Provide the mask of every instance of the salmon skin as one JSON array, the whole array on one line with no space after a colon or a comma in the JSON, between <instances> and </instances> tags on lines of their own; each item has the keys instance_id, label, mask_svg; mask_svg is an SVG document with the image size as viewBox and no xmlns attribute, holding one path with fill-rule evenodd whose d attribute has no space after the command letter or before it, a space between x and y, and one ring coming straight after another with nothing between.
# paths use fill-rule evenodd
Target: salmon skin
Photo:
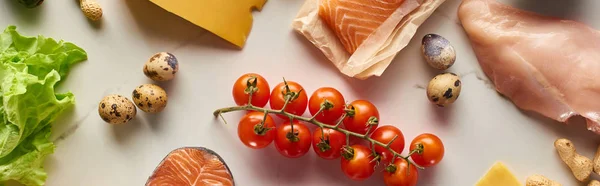
<instances>
[{"instance_id":1,"label":"salmon skin","mask_svg":"<svg viewBox=\"0 0 600 186\"><path fill-rule=\"evenodd\" d=\"M322 0L319 6L319 15L320 17L336 35L342 44L349 53L354 53L358 47L388 19L402 4L405 0Z\"/></svg>"},{"instance_id":2,"label":"salmon skin","mask_svg":"<svg viewBox=\"0 0 600 186\"><path fill-rule=\"evenodd\" d=\"M183 147L172 151L163 159L146 182L146 186L234 186L235 184L230 170L222 158L212 150L200 147Z\"/></svg>"}]
</instances>

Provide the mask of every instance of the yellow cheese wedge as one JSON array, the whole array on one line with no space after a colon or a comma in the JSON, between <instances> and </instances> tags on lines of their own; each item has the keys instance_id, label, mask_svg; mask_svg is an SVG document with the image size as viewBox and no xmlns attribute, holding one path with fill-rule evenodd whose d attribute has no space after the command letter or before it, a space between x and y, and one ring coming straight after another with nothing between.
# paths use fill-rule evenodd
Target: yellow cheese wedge
<instances>
[{"instance_id":1,"label":"yellow cheese wedge","mask_svg":"<svg viewBox=\"0 0 600 186\"><path fill-rule=\"evenodd\" d=\"M476 185L477 186L522 186L522 185L516 178L508 169L504 164L500 162L496 162L488 172L480 179Z\"/></svg>"},{"instance_id":2,"label":"yellow cheese wedge","mask_svg":"<svg viewBox=\"0 0 600 186\"><path fill-rule=\"evenodd\" d=\"M260 11L267 0L150 0L150 1L167 10L207 30L232 43L239 47L243 47L250 32L252 25L252 16L251 11L255 8Z\"/></svg>"}]
</instances>

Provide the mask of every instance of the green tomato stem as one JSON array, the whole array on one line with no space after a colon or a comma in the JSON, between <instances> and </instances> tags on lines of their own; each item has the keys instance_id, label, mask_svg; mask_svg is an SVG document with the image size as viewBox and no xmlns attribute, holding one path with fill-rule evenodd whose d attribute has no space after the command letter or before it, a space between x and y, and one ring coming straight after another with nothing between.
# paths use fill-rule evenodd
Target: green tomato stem
<instances>
[{"instance_id":1,"label":"green tomato stem","mask_svg":"<svg viewBox=\"0 0 600 186\"><path fill-rule=\"evenodd\" d=\"M411 152L411 154L414 153L422 154L424 150L424 145L419 143L415 145L416 147L414 150L414 152Z\"/></svg>"},{"instance_id":2,"label":"green tomato stem","mask_svg":"<svg viewBox=\"0 0 600 186\"><path fill-rule=\"evenodd\" d=\"M386 147L388 147L400 136L396 135L386 144Z\"/></svg>"},{"instance_id":3,"label":"green tomato stem","mask_svg":"<svg viewBox=\"0 0 600 186\"><path fill-rule=\"evenodd\" d=\"M334 127L337 128L342 124L344 120L347 116L347 115L345 112L339 120Z\"/></svg>"},{"instance_id":4,"label":"green tomato stem","mask_svg":"<svg viewBox=\"0 0 600 186\"><path fill-rule=\"evenodd\" d=\"M219 116L223 121L227 126L227 121L226 120L222 114L219 114Z\"/></svg>"},{"instance_id":5,"label":"green tomato stem","mask_svg":"<svg viewBox=\"0 0 600 186\"><path fill-rule=\"evenodd\" d=\"M297 141L298 141L297 136L294 135L294 127L293 118L291 117L289 117L291 130L288 134L288 139L289 139L294 142ZM290 133L293 137L297 137L292 139L290 136L289 138Z\"/></svg>"},{"instance_id":6,"label":"green tomato stem","mask_svg":"<svg viewBox=\"0 0 600 186\"><path fill-rule=\"evenodd\" d=\"M264 127L264 125L268 115L268 112L264 112L263 118L259 125L260 127Z\"/></svg>"},{"instance_id":7,"label":"green tomato stem","mask_svg":"<svg viewBox=\"0 0 600 186\"><path fill-rule=\"evenodd\" d=\"M399 153L393 150L388 144L380 142L371 138L367 135L361 134L344 129L339 127L342 121L347 115L343 115L342 117L335 126L332 126L318 121L311 118L307 117L300 116L289 113L284 110L289 101L287 98L283 108L279 110L275 110L258 107L249 104L249 105L229 107L218 109L213 112L213 116L217 117L221 114L236 111L256 111L277 114L289 117L292 120L297 120L302 121L316 125L319 127L332 129L343 133L348 136L352 136L371 142L371 143L382 147L391 152L394 156L402 158L406 160L411 164L420 169L424 169L424 168L411 161L409 158L411 154L416 151L411 152L408 156L403 156Z\"/></svg>"},{"instance_id":8,"label":"green tomato stem","mask_svg":"<svg viewBox=\"0 0 600 186\"><path fill-rule=\"evenodd\" d=\"M373 155L378 156L379 156L375 150L375 148L371 148L372 152ZM372 141L371 143L371 147L374 147L374 143Z\"/></svg>"},{"instance_id":9,"label":"green tomato stem","mask_svg":"<svg viewBox=\"0 0 600 186\"><path fill-rule=\"evenodd\" d=\"M249 94L248 101L248 105L252 105L252 101L251 103L254 91L251 91L247 94Z\"/></svg>"},{"instance_id":10,"label":"green tomato stem","mask_svg":"<svg viewBox=\"0 0 600 186\"><path fill-rule=\"evenodd\" d=\"M344 146L342 149L342 158L346 159L347 160L351 160L354 156L354 149L349 146Z\"/></svg>"},{"instance_id":11,"label":"green tomato stem","mask_svg":"<svg viewBox=\"0 0 600 186\"><path fill-rule=\"evenodd\" d=\"M289 103L291 98L287 97L284 103L284 104L281 109L274 113L278 113L277 114L285 112L285 108L287 107Z\"/></svg>"},{"instance_id":12,"label":"green tomato stem","mask_svg":"<svg viewBox=\"0 0 600 186\"><path fill-rule=\"evenodd\" d=\"M327 108L323 105L321 105L320 109L310 118L311 122L313 120L315 120L316 116L325 110Z\"/></svg>"},{"instance_id":13,"label":"green tomato stem","mask_svg":"<svg viewBox=\"0 0 600 186\"><path fill-rule=\"evenodd\" d=\"M346 134L345 133L346 139L346 146L350 146L350 135Z\"/></svg>"}]
</instances>

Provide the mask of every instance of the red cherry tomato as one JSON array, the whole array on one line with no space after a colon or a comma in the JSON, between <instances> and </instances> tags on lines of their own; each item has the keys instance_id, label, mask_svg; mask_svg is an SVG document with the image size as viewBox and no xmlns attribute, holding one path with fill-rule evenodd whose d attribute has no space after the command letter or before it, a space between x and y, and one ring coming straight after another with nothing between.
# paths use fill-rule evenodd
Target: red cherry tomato
<instances>
[{"instance_id":1,"label":"red cherry tomato","mask_svg":"<svg viewBox=\"0 0 600 186\"><path fill-rule=\"evenodd\" d=\"M369 148L365 146L361 145L353 145L350 147L343 147L349 149L352 153L343 152L344 155L341 159L341 167L346 176L354 180L360 181L368 178L374 173L377 162L374 160L374 156Z\"/></svg>"},{"instance_id":2,"label":"red cherry tomato","mask_svg":"<svg viewBox=\"0 0 600 186\"><path fill-rule=\"evenodd\" d=\"M342 115L344 113L345 103L344 97L342 95L339 91L333 88L329 87L323 87L316 90L311 96L309 100L309 110L312 116L315 116L315 120L328 124L334 124ZM325 109L317 115L315 115L321 108L321 106L326 102L325 106L331 107Z\"/></svg>"},{"instance_id":3,"label":"red cherry tomato","mask_svg":"<svg viewBox=\"0 0 600 186\"><path fill-rule=\"evenodd\" d=\"M371 132L377 128L379 121L379 113L377 109L373 104L368 101L364 100L356 100L348 105L347 109L352 110L354 113L344 119L343 124L347 130L361 134L366 134L369 127L371 127ZM369 125L369 122L374 124Z\"/></svg>"},{"instance_id":4,"label":"red cherry tomato","mask_svg":"<svg viewBox=\"0 0 600 186\"><path fill-rule=\"evenodd\" d=\"M247 105L249 101L249 91L254 91L252 94L252 105L260 107L264 107L267 103L269 99L270 95L270 88L268 82L261 76L257 74L253 73L245 74L238 78L233 87L232 94L235 101L237 105ZM251 88L248 87L251 86Z\"/></svg>"},{"instance_id":5,"label":"red cherry tomato","mask_svg":"<svg viewBox=\"0 0 600 186\"><path fill-rule=\"evenodd\" d=\"M341 132L337 131L333 129L325 128L322 129L317 127L313 133L313 139L312 143L313 149L318 156L322 158L330 160L340 158L341 154L342 147L346 144L346 136Z\"/></svg>"},{"instance_id":6,"label":"red cherry tomato","mask_svg":"<svg viewBox=\"0 0 600 186\"><path fill-rule=\"evenodd\" d=\"M270 101L270 107L275 110L282 109L286 101L286 97L290 96L292 97L285 109L286 112L296 115L303 115L306 109L307 105L307 95L305 91L302 86L295 82L291 81L286 81L288 82L283 82L275 86L271 94ZM289 119L288 117L281 115L277 115L283 119Z\"/></svg>"},{"instance_id":7,"label":"red cherry tomato","mask_svg":"<svg viewBox=\"0 0 600 186\"><path fill-rule=\"evenodd\" d=\"M241 141L247 146L251 148L258 149L264 148L270 144L273 140L275 136L275 125L273 120L268 114L262 126L259 126L265 117L263 113L257 112L251 112L242 117L238 125L238 135Z\"/></svg>"},{"instance_id":8,"label":"red cherry tomato","mask_svg":"<svg viewBox=\"0 0 600 186\"><path fill-rule=\"evenodd\" d=\"M388 186L416 186L418 179L418 171L415 165L408 164L407 160L401 158L397 158L394 163L387 167L384 173L384 183Z\"/></svg>"},{"instance_id":9,"label":"red cherry tomato","mask_svg":"<svg viewBox=\"0 0 600 186\"><path fill-rule=\"evenodd\" d=\"M378 128L371 134L371 138L377 141L381 142L385 144L389 143L395 136L398 136L390 146L390 148L398 153L402 153L405 145L404 137L402 132L396 127L389 125L385 125L387 126L382 126ZM392 153L383 147L378 145L374 145L374 150L381 156L384 163L391 162L393 155Z\"/></svg>"},{"instance_id":10,"label":"red cherry tomato","mask_svg":"<svg viewBox=\"0 0 600 186\"><path fill-rule=\"evenodd\" d=\"M293 122L293 133L292 131L292 124L288 121L277 127L277 131L275 139L275 146L278 151L284 156L290 158L297 158L302 156L306 154L310 148L311 144L311 137L310 130L303 124L295 120Z\"/></svg>"},{"instance_id":11,"label":"red cherry tomato","mask_svg":"<svg viewBox=\"0 0 600 186\"><path fill-rule=\"evenodd\" d=\"M433 134L425 133L418 136L411 142L410 151L423 147L421 152L413 153L411 156L412 160L417 164L424 167L429 167L438 164L442 160L445 151L444 146L440 138Z\"/></svg>"}]
</instances>

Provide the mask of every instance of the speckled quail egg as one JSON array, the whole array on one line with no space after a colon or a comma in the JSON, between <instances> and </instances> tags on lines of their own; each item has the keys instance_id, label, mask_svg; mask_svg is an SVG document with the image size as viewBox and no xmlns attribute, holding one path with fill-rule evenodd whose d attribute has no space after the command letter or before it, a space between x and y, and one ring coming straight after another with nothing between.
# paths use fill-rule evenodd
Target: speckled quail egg
<instances>
[{"instance_id":1,"label":"speckled quail egg","mask_svg":"<svg viewBox=\"0 0 600 186\"><path fill-rule=\"evenodd\" d=\"M123 124L128 122L133 119L136 115L137 110L133 103L125 97L120 95L116 95L112 94L114 95L109 95L103 98L99 104L98 111L101 118L106 122L112 124Z\"/></svg>"},{"instance_id":2,"label":"speckled quail egg","mask_svg":"<svg viewBox=\"0 0 600 186\"><path fill-rule=\"evenodd\" d=\"M173 54L166 52L161 52L153 55L145 64L143 70L144 74L149 78L156 81L167 81L173 79L178 71L179 67L177 58Z\"/></svg>"},{"instance_id":3,"label":"speckled quail egg","mask_svg":"<svg viewBox=\"0 0 600 186\"><path fill-rule=\"evenodd\" d=\"M448 40L443 37L439 35L433 34L428 34L423 37L422 42L422 53L427 63L432 67L441 70L445 70L451 67L454 63L456 59L456 55L455 51L453 47Z\"/></svg>"},{"instance_id":4,"label":"speckled quail egg","mask_svg":"<svg viewBox=\"0 0 600 186\"><path fill-rule=\"evenodd\" d=\"M445 73L435 76L429 83L427 89L427 95L429 100L433 103L440 107L444 107L449 105L456 101L460 94L461 90L461 82L459 78L456 74L452 73Z\"/></svg>"},{"instance_id":5,"label":"speckled quail egg","mask_svg":"<svg viewBox=\"0 0 600 186\"><path fill-rule=\"evenodd\" d=\"M139 86L134 90L132 94L135 105L140 109L145 112L152 113L157 113L162 111L167 105L168 99L167 94L164 89L159 86L152 84L145 84Z\"/></svg>"}]
</instances>

